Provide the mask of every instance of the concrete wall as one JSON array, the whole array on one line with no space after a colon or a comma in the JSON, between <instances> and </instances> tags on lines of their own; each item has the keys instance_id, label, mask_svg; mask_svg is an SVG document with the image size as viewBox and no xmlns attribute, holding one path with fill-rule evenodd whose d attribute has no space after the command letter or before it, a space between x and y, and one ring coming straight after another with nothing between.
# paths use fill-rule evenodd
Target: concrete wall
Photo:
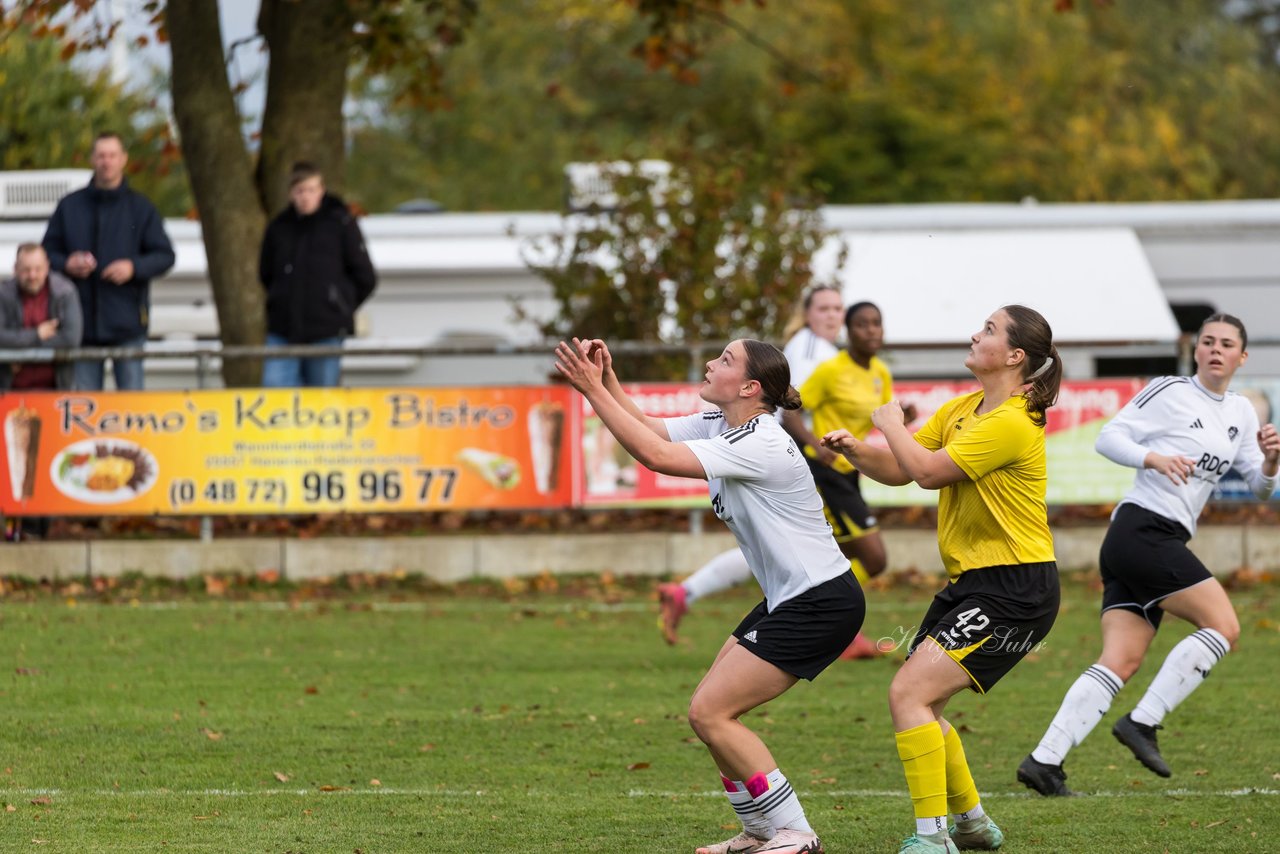
<instances>
[{"instance_id":1,"label":"concrete wall","mask_svg":"<svg viewBox=\"0 0 1280 854\"><path fill-rule=\"evenodd\" d=\"M179 578L202 573L278 571L291 580L340 575L346 572L404 572L423 575L444 583L473 579L538 575L546 571L558 574L612 572L618 575L681 576L691 573L709 558L735 544L728 533L687 534L640 533L559 535L531 534L410 537L298 539L228 539L205 543L176 540L27 543L0 546L0 575L59 578L89 575L112 576L130 572ZM1204 526L1192 542L1192 549L1215 573L1226 574L1245 566L1258 570L1280 570L1280 530L1263 526ZM891 571L914 570L942 573L933 530L890 530L883 532L891 559ZM1054 533L1059 566L1065 570L1095 568L1104 526L1060 529Z\"/></svg>"}]
</instances>

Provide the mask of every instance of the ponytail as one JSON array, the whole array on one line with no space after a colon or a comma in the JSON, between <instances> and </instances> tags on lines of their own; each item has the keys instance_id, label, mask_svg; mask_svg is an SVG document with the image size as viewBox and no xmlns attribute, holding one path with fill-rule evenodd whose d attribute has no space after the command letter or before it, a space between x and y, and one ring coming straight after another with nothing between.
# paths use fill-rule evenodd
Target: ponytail
<instances>
[{"instance_id":1,"label":"ponytail","mask_svg":"<svg viewBox=\"0 0 1280 854\"><path fill-rule=\"evenodd\" d=\"M1028 415L1037 426L1043 427L1047 421L1046 411L1056 404L1063 375L1062 361L1052 341L1052 330L1041 314L1032 309L1019 305L1008 305L1003 309L1010 318L1007 334L1010 346L1023 350L1025 357L1023 364L1023 379L1028 388L1024 393Z\"/></svg>"},{"instance_id":2,"label":"ponytail","mask_svg":"<svg viewBox=\"0 0 1280 854\"><path fill-rule=\"evenodd\" d=\"M1032 420L1038 426L1045 426L1047 409L1056 404L1063 375L1062 361L1055 346L1050 345L1050 352L1041 362L1040 366L1027 377L1029 386L1023 397L1027 400L1026 409Z\"/></svg>"}]
</instances>

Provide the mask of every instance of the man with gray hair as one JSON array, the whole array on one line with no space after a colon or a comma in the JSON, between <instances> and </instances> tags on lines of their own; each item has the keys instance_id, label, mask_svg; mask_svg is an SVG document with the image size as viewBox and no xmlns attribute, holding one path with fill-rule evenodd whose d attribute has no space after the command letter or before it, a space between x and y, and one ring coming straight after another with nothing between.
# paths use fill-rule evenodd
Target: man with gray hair
<instances>
[{"instance_id":1,"label":"man with gray hair","mask_svg":"<svg viewBox=\"0 0 1280 854\"><path fill-rule=\"evenodd\" d=\"M77 289L65 276L51 271L48 257L42 245L24 242L18 247L13 277L0 283L0 347L11 349L64 349L77 347L81 344L82 314ZM0 391L23 389L72 389L74 382L74 362L36 362L17 364L0 362Z\"/></svg>"},{"instance_id":2,"label":"man with gray hair","mask_svg":"<svg viewBox=\"0 0 1280 854\"><path fill-rule=\"evenodd\" d=\"M82 316L77 289L66 277L51 271L48 257L42 245L24 242L18 248L13 277L0 283L0 348L19 349L72 348L80 345L82 332ZM71 362L38 361L27 363L0 363L0 392L14 390L69 389L74 385L75 365ZM4 536L5 540L40 539L47 535L49 519L42 517L16 517L4 519ZM5 441L10 464L10 477L14 476L14 451L19 449L34 461L34 447L19 446L12 434L9 421L23 410L11 410L6 420ZM27 429L29 437L31 429L28 421ZM16 483L23 482L20 475Z\"/></svg>"}]
</instances>

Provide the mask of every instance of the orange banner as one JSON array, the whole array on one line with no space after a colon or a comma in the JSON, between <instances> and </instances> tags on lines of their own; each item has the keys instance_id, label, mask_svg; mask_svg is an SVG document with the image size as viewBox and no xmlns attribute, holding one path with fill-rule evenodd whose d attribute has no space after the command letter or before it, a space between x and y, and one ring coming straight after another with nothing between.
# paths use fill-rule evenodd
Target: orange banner
<instances>
[{"instance_id":1,"label":"orange banner","mask_svg":"<svg viewBox=\"0 0 1280 854\"><path fill-rule=\"evenodd\" d=\"M48 392L0 394L5 454L0 462L0 512L11 515L227 514L563 507L572 499L570 390L559 387L477 387L440 389L331 389L108 393Z\"/></svg>"}]
</instances>

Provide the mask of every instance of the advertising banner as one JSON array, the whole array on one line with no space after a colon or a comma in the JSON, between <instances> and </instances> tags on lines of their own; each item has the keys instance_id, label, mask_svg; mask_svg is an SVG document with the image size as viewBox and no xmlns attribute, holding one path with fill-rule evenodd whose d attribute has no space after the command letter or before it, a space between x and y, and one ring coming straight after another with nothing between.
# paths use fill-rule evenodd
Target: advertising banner
<instances>
[{"instance_id":1,"label":"advertising banner","mask_svg":"<svg viewBox=\"0 0 1280 854\"><path fill-rule=\"evenodd\" d=\"M698 507L707 501L706 481L659 475L637 464L605 429L585 399L563 386L431 389L321 389L111 393L35 392L0 394L4 454L0 456L0 514L19 515L245 514L592 507ZM1143 386L1137 379L1066 382L1046 424L1050 505L1118 502L1133 481L1133 470L1111 463L1093 450L1100 428ZM648 416L673 418L706 409L697 384L628 384L627 391ZM975 387L970 381L898 382L897 398L917 406L919 425L946 401ZM862 490L872 508L935 504L938 494L914 486L886 487L863 479ZM1270 418L1272 401L1280 400L1280 380L1241 381L1237 390L1256 401L1261 418ZM1232 472L1219 484L1214 500L1253 499L1246 485ZM883 437L873 431L867 441L883 445Z\"/></svg>"},{"instance_id":2,"label":"advertising banner","mask_svg":"<svg viewBox=\"0 0 1280 854\"><path fill-rule=\"evenodd\" d=\"M1049 504L1118 502L1133 480L1133 471L1112 463L1094 452L1094 443L1101 428L1143 386L1139 380L1102 380L1063 383L1058 405L1050 410L1046 430ZM589 506L698 506L708 500L705 481L659 476L637 464L601 426L588 403L578 397L582 417L580 494L582 503ZM698 395L699 384L633 384L626 388L645 414L660 417L684 415L709 407ZM895 383L895 394L905 404L914 403L919 413L914 426L922 425L944 402L977 388L972 381L913 381ZM862 479L862 491L871 507L926 505L937 503L937 493L914 486L890 487ZM867 441L884 446L884 438L874 430Z\"/></svg>"},{"instance_id":3,"label":"advertising banner","mask_svg":"<svg viewBox=\"0 0 1280 854\"><path fill-rule=\"evenodd\" d=\"M572 502L570 389L562 387L485 387L437 389L331 389L108 393L49 392L0 394L5 454L0 462L0 512L11 515L230 514L565 507Z\"/></svg>"},{"instance_id":4,"label":"advertising banner","mask_svg":"<svg viewBox=\"0 0 1280 854\"><path fill-rule=\"evenodd\" d=\"M574 395L580 410L580 440L576 446L581 460L578 499L580 504L593 507L660 506L664 507L699 506L708 502L708 488L705 480L674 477L655 473L640 465L620 446L609 431L605 429L589 403L580 395ZM623 385L629 395L645 415L661 418L687 415L711 407L699 397L700 384L637 383Z\"/></svg>"},{"instance_id":5,"label":"advertising banner","mask_svg":"<svg viewBox=\"0 0 1280 854\"><path fill-rule=\"evenodd\" d=\"M1123 379L1067 382L1062 384L1057 405L1049 410L1046 424L1047 500L1050 505L1111 503L1119 500L1132 483L1134 471L1106 460L1093 449L1100 429L1144 386L1141 381ZM918 417L912 428L922 425L945 401L978 388L974 382L895 382L895 391L900 401L917 405ZM860 486L869 506L904 506L937 504L937 492L915 486L887 487L863 478ZM874 431L867 441L883 446L884 438Z\"/></svg>"}]
</instances>

